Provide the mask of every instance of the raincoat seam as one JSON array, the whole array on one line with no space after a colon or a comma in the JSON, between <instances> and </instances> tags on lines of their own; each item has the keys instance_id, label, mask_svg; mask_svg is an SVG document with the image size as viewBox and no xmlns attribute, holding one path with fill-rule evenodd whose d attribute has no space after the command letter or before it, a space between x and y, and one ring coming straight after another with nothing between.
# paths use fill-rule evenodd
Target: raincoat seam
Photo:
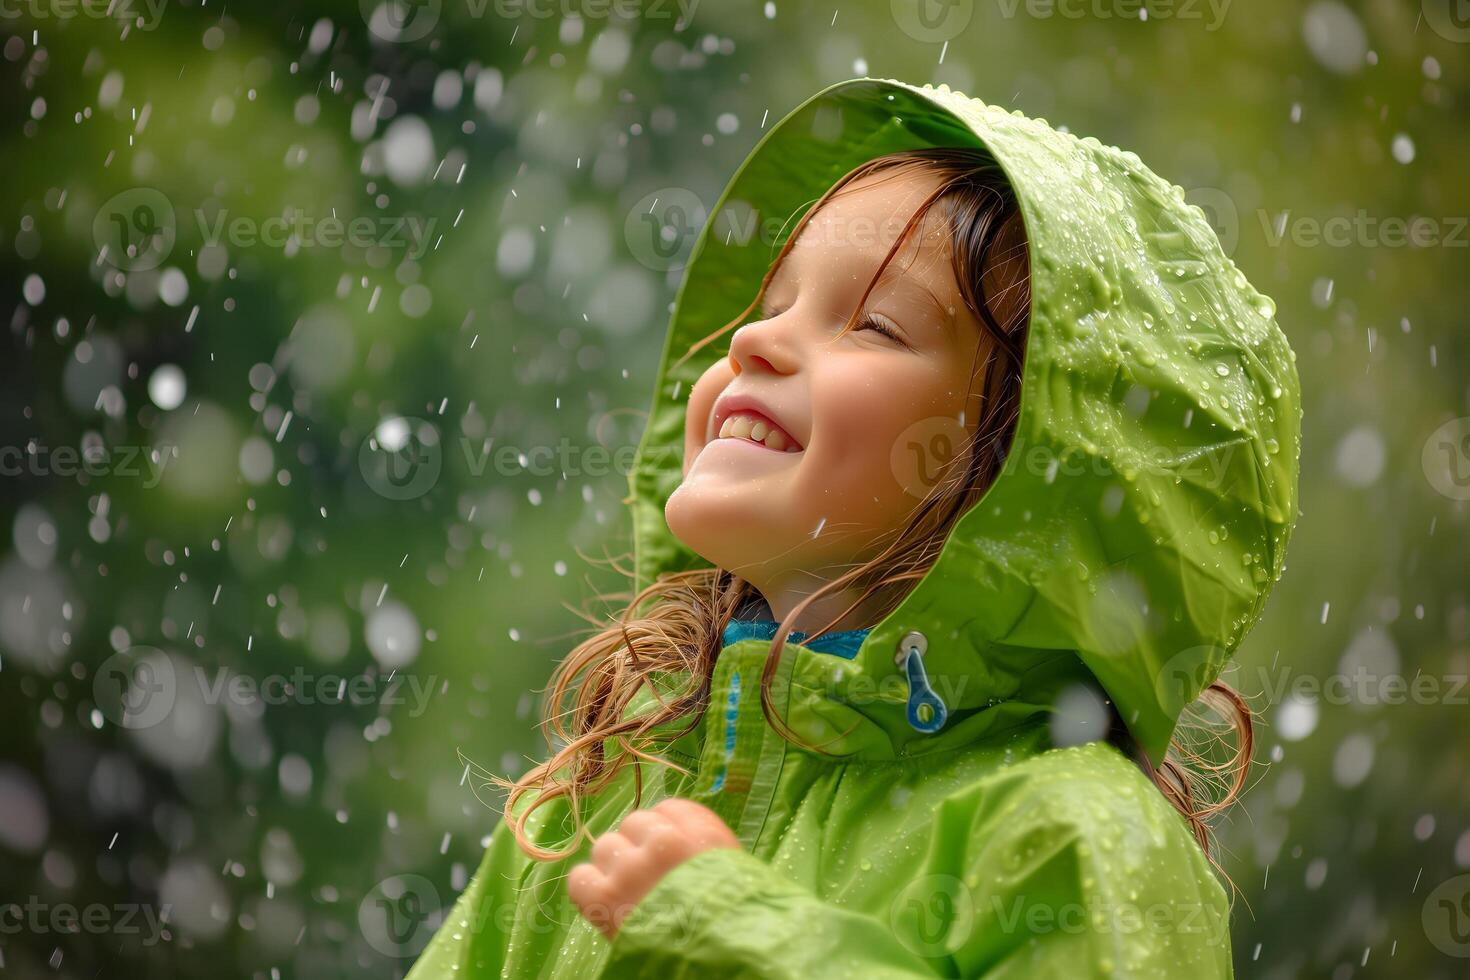
<instances>
[{"instance_id":1,"label":"raincoat seam","mask_svg":"<svg viewBox=\"0 0 1470 980\"><path fill-rule=\"evenodd\" d=\"M760 840L785 761L786 754L791 743L762 716L761 738L756 757L755 767L736 829L739 836L753 849ZM793 651L789 657L784 647L777 663L776 675L787 688L787 695L782 706L773 706L782 717L789 717L791 699L790 686L800 652Z\"/></svg>"},{"instance_id":2,"label":"raincoat seam","mask_svg":"<svg viewBox=\"0 0 1470 980\"><path fill-rule=\"evenodd\" d=\"M974 743L968 743L891 758L880 758L849 756L833 756L814 753L787 742L791 750L801 753L804 758L834 767L870 768L877 769L892 767L911 767L915 762L943 759L950 756L974 752ZM1031 724L1030 718L1018 720L1011 725L991 730L987 736L1000 737ZM980 708L966 717L974 717L991 708ZM921 740L915 737L909 744Z\"/></svg>"}]
</instances>

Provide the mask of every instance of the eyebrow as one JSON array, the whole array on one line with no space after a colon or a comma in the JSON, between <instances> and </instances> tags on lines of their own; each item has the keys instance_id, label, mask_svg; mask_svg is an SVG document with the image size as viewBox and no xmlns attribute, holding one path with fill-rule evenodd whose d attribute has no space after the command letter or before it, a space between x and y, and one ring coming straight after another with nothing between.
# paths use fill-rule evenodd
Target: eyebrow
<instances>
[{"instance_id":1,"label":"eyebrow","mask_svg":"<svg viewBox=\"0 0 1470 980\"><path fill-rule=\"evenodd\" d=\"M875 291L887 281L891 282L897 288L913 288L921 292L933 306L944 328L951 331L955 328L957 321L955 311L944 303L933 290L918 278L907 274L907 266L896 272L894 263L890 263L883 272L878 284L873 287Z\"/></svg>"},{"instance_id":2,"label":"eyebrow","mask_svg":"<svg viewBox=\"0 0 1470 980\"><path fill-rule=\"evenodd\" d=\"M957 323L957 317L953 309L945 304L932 289L915 277L907 276L907 266L895 272L895 264L902 256L895 256L894 260L885 267L874 287L875 292L886 283L893 285L901 284L918 289L929 300L940 319L942 326L947 330L953 330ZM767 316L771 301L771 291L775 288L783 273L788 271L788 263L792 261L794 250L786 256L777 272L772 278L761 298L760 309L762 316Z\"/></svg>"}]
</instances>

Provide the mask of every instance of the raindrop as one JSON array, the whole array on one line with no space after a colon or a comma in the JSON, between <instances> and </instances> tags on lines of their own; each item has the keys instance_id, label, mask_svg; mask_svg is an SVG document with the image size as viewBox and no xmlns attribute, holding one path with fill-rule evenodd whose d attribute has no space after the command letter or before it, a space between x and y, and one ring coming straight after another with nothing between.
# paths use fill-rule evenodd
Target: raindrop
<instances>
[{"instance_id":1,"label":"raindrop","mask_svg":"<svg viewBox=\"0 0 1470 980\"><path fill-rule=\"evenodd\" d=\"M23 854L37 852L45 843L49 834L49 818L44 798L39 787L29 774L14 766L6 765L0 768L0 811L6 818L0 821L0 845Z\"/></svg>"},{"instance_id":2,"label":"raindrop","mask_svg":"<svg viewBox=\"0 0 1470 980\"><path fill-rule=\"evenodd\" d=\"M1293 693L1282 704L1277 713L1277 729L1282 739L1293 742L1300 741L1309 736L1317 726L1319 711L1316 703Z\"/></svg>"},{"instance_id":3,"label":"raindrop","mask_svg":"<svg viewBox=\"0 0 1470 980\"><path fill-rule=\"evenodd\" d=\"M1073 746L1099 740L1106 736L1108 725L1108 714L1107 707L1101 696L1091 687L1083 685L1071 685L1058 696L1050 723L1052 742L1058 747Z\"/></svg>"},{"instance_id":4,"label":"raindrop","mask_svg":"<svg viewBox=\"0 0 1470 980\"><path fill-rule=\"evenodd\" d=\"M171 307L179 307L186 301L188 294L188 279L179 268L171 267L163 270L158 280L158 293L161 301Z\"/></svg>"},{"instance_id":5,"label":"raindrop","mask_svg":"<svg viewBox=\"0 0 1470 980\"><path fill-rule=\"evenodd\" d=\"M378 444L385 452L396 453L402 450L407 444L410 434L410 427L408 421L402 417L394 416L385 419L380 422L375 431L375 437Z\"/></svg>"},{"instance_id":6,"label":"raindrop","mask_svg":"<svg viewBox=\"0 0 1470 980\"><path fill-rule=\"evenodd\" d=\"M231 924L231 905L228 893L215 872L197 859L183 859L169 866L158 885L160 905L171 910L170 924L177 927L182 933L194 939L209 940L222 935Z\"/></svg>"},{"instance_id":7,"label":"raindrop","mask_svg":"<svg viewBox=\"0 0 1470 980\"><path fill-rule=\"evenodd\" d=\"M1369 486L1379 478L1386 464L1387 452L1384 440L1377 430L1367 425L1360 425L1347 432L1338 442L1335 455L1335 469L1342 479L1354 486Z\"/></svg>"},{"instance_id":8,"label":"raindrop","mask_svg":"<svg viewBox=\"0 0 1470 980\"><path fill-rule=\"evenodd\" d=\"M421 183L428 177L435 162L432 133L427 123L420 117L409 115L394 120L389 126L383 138L383 162L388 177L401 186L413 186Z\"/></svg>"},{"instance_id":9,"label":"raindrop","mask_svg":"<svg viewBox=\"0 0 1470 980\"><path fill-rule=\"evenodd\" d=\"M156 368L150 377L148 385L149 397L159 408L168 411L175 409L183 402L187 388L186 378L182 370L175 364L164 364Z\"/></svg>"},{"instance_id":10,"label":"raindrop","mask_svg":"<svg viewBox=\"0 0 1470 980\"><path fill-rule=\"evenodd\" d=\"M1316 60L1324 67L1337 74L1350 74L1361 70L1367 55L1367 39L1363 28L1356 14L1346 6L1336 0L1318 0L1308 7L1302 18L1302 32L1305 43Z\"/></svg>"},{"instance_id":11,"label":"raindrop","mask_svg":"<svg viewBox=\"0 0 1470 980\"><path fill-rule=\"evenodd\" d=\"M16 552L25 563L35 569L47 568L55 558L58 541L56 524L48 513L35 503L25 503L19 509L15 517L13 536Z\"/></svg>"},{"instance_id":12,"label":"raindrop","mask_svg":"<svg viewBox=\"0 0 1470 980\"><path fill-rule=\"evenodd\" d=\"M417 618L404 604L390 599L369 610L365 630L365 639L370 651L381 667L390 669L404 666L416 659L422 640L422 634Z\"/></svg>"},{"instance_id":13,"label":"raindrop","mask_svg":"<svg viewBox=\"0 0 1470 980\"><path fill-rule=\"evenodd\" d=\"M1333 758L1333 776L1338 785L1344 788L1352 788L1362 783L1371 770L1374 762L1374 743L1369 735L1357 733L1346 737L1339 746Z\"/></svg>"}]
</instances>

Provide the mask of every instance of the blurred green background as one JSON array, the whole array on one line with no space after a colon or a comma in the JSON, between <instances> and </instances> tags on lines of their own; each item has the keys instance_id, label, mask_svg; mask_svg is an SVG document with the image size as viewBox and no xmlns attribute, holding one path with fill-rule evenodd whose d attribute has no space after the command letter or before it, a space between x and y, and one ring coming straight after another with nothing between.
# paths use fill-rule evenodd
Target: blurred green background
<instances>
[{"instance_id":1,"label":"blurred green background","mask_svg":"<svg viewBox=\"0 0 1470 980\"><path fill-rule=\"evenodd\" d=\"M1470 560L1470 346L1464 329L1470 302L1470 11L1462 0L1281 3L1109 0L855 3L491 0L240 3L8 0L0 8L0 316L6 321L0 413L0 907L0 977L397 977L476 863L497 813L463 762L514 775L541 751L535 693L582 626L570 608L619 580L592 562L625 550L624 480L673 296L700 216L766 127L823 85L862 74L947 85L1134 151L1208 212L1241 270L1276 302L1304 384L1303 511L1282 578L1232 677L1262 715L1253 788L1220 828L1224 865L1240 891L1232 938L1240 977L1461 977L1470 953ZM400 899L407 874L423 910L423 929L394 935L378 901Z\"/></svg>"}]
</instances>

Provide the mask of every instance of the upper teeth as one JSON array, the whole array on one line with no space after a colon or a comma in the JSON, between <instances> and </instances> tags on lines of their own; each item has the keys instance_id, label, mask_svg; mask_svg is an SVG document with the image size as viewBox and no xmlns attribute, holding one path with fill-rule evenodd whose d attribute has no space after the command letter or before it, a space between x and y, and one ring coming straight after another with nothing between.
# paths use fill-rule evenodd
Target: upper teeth
<instances>
[{"instance_id":1,"label":"upper teeth","mask_svg":"<svg viewBox=\"0 0 1470 980\"><path fill-rule=\"evenodd\" d=\"M786 435L760 418L744 414L734 414L727 418L722 424L719 434L721 438L735 438L746 439L762 443L768 448L777 451L799 451L798 447L791 444Z\"/></svg>"}]
</instances>

